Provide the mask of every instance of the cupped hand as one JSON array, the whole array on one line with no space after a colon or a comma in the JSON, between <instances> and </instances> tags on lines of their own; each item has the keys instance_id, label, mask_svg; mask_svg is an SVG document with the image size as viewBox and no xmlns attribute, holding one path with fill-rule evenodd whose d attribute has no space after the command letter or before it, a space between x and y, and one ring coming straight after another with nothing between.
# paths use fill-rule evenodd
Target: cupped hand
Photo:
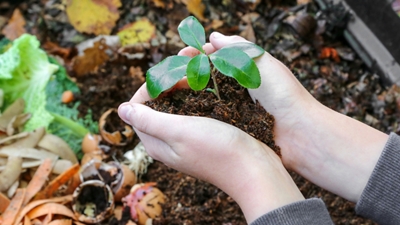
<instances>
[{"instance_id":1,"label":"cupped hand","mask_svg":"<svg viewBox=\"0 0 400 225\"><path fill-rule=\"evenodd\" d=\"M255 60L261 76L261 86L256 89L248 89L249 93L253 99L259 101L264 108L275 117L275 128L274 132L276 144L281 147L282 161L286 167L295 171L307 179L324 188L349 200L357 202L370 176L388 138L386 134L330 109L320 103L307 91L286 66L266 52ZM204 46L208 54L235 42L243 42L248 40L238 36L226 36L215 32L210 35L210 43ZM198 54L198 50L188 47L179 52L183 55L193 55Z\"/></svg>"},{"instance_id":2,"label":"cupped hand","mask_svg":"<svg viewBox=\"0 0 400 225\"><path fill-rule=\"evenodd\" d=\"M133 126L150 156L177 170L209 182L215 185L224 191L238 202L248 222L252 221L267 212L287 204L304 199L300 192L281 162L279 157L268 147L237 128L219 121L209 118L175 115L155 111L142 104L130 102L122 104L119 109L119 114L122 119Z\"/></svg>"},{"instance_id":3,"label":"cupped hand","mask_svg":"<svg viewBox=\"0 0 400 225\"><path fill-rule=\"evenodd\" d=\"M249 223L265 213L284 205L305 199L282 164L281 160L270 148L239 129L230 125L210 118L175 115L155 111L141 103L150 99L145 84L135 93L130 102L121 104L118 111L121 118L127 123L132 125L150 156L177 170L214 184L237 201ZM182 80L175 88L187 87L186 81Z\"/></svg>"},{"instance_id":4,"label":"cupped hand","mask_svg":"<svg viewBox=\"0 0 400 225\"><path fill-rule=\"evenodd\" d=\"M269 53L265 52L262 56L255 59L258 68L261 76L261 86L256 89L248 89L249 93L254 101L258 100L264 108L275 117L276 122L274 131L276 144L282 148L282 159L286 167L293 169L293 164L296 163L296 155L301 154L291 145L293 136L298 129L304 129L301 122L311 114L310 109L319 107L322 105L312 97L309 93L293 75L289 69L278 60L273 57ZM227 45L238 42L249 42L240 36L226 36L214 31L210 36L210 42L203 47L208 55ZM183 55L194 56L200 52L192 47L188 47L181 50L178 54ZM183 80L181 84L186 84Z\"/></svg>"},{"instance_id":5,"label":"cupped hand","mask_svg":"<svg viewBox=\"0 0 400 225\"><path fill-rule=\"evenodd\" d=\"M255 59L261 75L261 86L256 89L248 89L249 93L254 100L258 100L265 109L275 117L276 123L274 132L277 145L281 147L282 159L285 166L295 171L316 184L351 201L357 202L368 180L388 138L387 135L360 122L332 110L319 103L300 83L286 66L266 52L262 56ZM246 40L238 36L227 36L214 32L210 37L211 51L217 50L229 44ZM187 53L194 50L187 48L181 51Z\"/></svg>"}]
</instances>

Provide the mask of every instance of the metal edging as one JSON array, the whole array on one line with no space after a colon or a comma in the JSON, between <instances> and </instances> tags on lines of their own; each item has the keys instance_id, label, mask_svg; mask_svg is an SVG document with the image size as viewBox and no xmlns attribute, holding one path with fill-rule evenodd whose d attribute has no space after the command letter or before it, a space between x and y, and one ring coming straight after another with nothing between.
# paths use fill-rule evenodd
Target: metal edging
<instances>
[{"instance_id":1,"label":"metal edging","mask_svg":"<svg viewBox=\"0 0 400 225\"><path fill-rule=\"evenodd\" d=\"M390 53L375 35L348 5L344 0L336 0L332 1L326 0L315 0L321 9L325 9L327 7L327 3L342 3L344 7L348 9L352 16L352 19L348 23L344 33L345 38L354 50L370 69L380 75L384 83L387 85L395 84L400 86L400 66Z\"/></svg>"}]
</instances>

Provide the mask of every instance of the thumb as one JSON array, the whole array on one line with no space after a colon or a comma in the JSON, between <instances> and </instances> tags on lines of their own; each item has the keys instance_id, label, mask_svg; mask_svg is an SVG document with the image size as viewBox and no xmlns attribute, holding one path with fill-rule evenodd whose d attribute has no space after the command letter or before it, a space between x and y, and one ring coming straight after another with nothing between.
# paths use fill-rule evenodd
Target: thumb
<instances>
[{"instance_id":1,"label":"thumb","mask_svg":"<svg viewBox=\"0 0 400 225\"><path fill-rule=\"evenodd\" d=\"M242 37L236 35L230 36L226 36L218 32L213 32L210 36L210 42L213 46L215 49L219 49L227 45L238 42L250 42L248 41Z\"/></svg>"},{"instance_id":2,"label":"thumb","mask_svg":"<svg viewBox=\"0 0 400 225\"><path fill-rule=\"evenodd\" d=\"M170 128L175 126L182 127L181 122L183 119L179 120L176 115L173 115L156 111L142 104L136 103L124 103L119 106L118 113L121 119L127 123L131 125L137 130L141 132L152 136L157 138L164 139L175 139L176 132L172 132Z\"/></svg>"}]
</instances>

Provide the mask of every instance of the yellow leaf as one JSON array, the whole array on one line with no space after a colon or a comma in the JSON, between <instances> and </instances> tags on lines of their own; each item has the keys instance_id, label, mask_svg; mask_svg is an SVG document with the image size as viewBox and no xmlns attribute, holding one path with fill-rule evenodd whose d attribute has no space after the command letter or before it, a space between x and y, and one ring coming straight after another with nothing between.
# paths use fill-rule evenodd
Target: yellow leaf
<instances>
[{"instance_id":1,"label":"yellow leaf","mask_svg":"<svg viewBox=\"0 0 400 225\"><path fill-rule=\"evenodd\" d=\"M205 9L205 5L202 2L202 0L186 0L182 2L187 5L186 6L187 10L191 13L198 19L201 21L205 21L204 13Z\"/></svg>"},{"instance_id":2,"label":"yellow leaf","mask_svg":"<svg viewBox=\"0 0 400 225\"><path fill-rule=\"evenodd\" d=\"M134 44L139 43L149 42L152 37L154 36L155 32L155 26L145 18L125 26L117 34L120 38L122 46L130 45Z\"/></svg>"},{"instance_id":3,"label":"yellow leaf","mask_svg":"<svg viewBox=\"0 0 400 225\"><path fill-rule=\"evenodd\" d=\"M119 18L119 14L118 9L121 5L120 0L67 0L67 4L66 11L70 22L74 27L78 31L97 35L104 34L109 34L114 27L116 22Z\"/></svg>"}]
</instances>

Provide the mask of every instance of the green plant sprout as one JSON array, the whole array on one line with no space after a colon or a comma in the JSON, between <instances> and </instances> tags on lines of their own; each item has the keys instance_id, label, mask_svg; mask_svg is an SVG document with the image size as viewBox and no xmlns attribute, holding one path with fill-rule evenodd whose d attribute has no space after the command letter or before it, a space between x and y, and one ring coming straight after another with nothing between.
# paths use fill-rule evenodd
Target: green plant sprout
<instances>
[{"instance_id":1,"label":"green plant sprout","mask_svg":"<svg viewBox=\"0 0 400 225\"><path fill-rule=\"evenodd\" d=\"M192 58L185 56L170 56L148 70L146 74L146 84L148 92L151 98L157 98L162 92L171 88L186 75L188 83L190 88L196 91L204 89L208 83L211 76L213 80L214 88L210 90L221 100L219 93L214 70L218 70L223 75L234 78L240 85L246 88L258 88L261 83L260 73L253 59L265 53L264 49L250 42L241 42L228 45L218 50L211 54L207 55L202 47L206 43L205 30L199 21L194 16L189 16L181 22L178 28L179 35L184 43L199 50L199 54ZM213 65L213 71L211 72L210 60Z\"/></svg>"}]
</instances>

